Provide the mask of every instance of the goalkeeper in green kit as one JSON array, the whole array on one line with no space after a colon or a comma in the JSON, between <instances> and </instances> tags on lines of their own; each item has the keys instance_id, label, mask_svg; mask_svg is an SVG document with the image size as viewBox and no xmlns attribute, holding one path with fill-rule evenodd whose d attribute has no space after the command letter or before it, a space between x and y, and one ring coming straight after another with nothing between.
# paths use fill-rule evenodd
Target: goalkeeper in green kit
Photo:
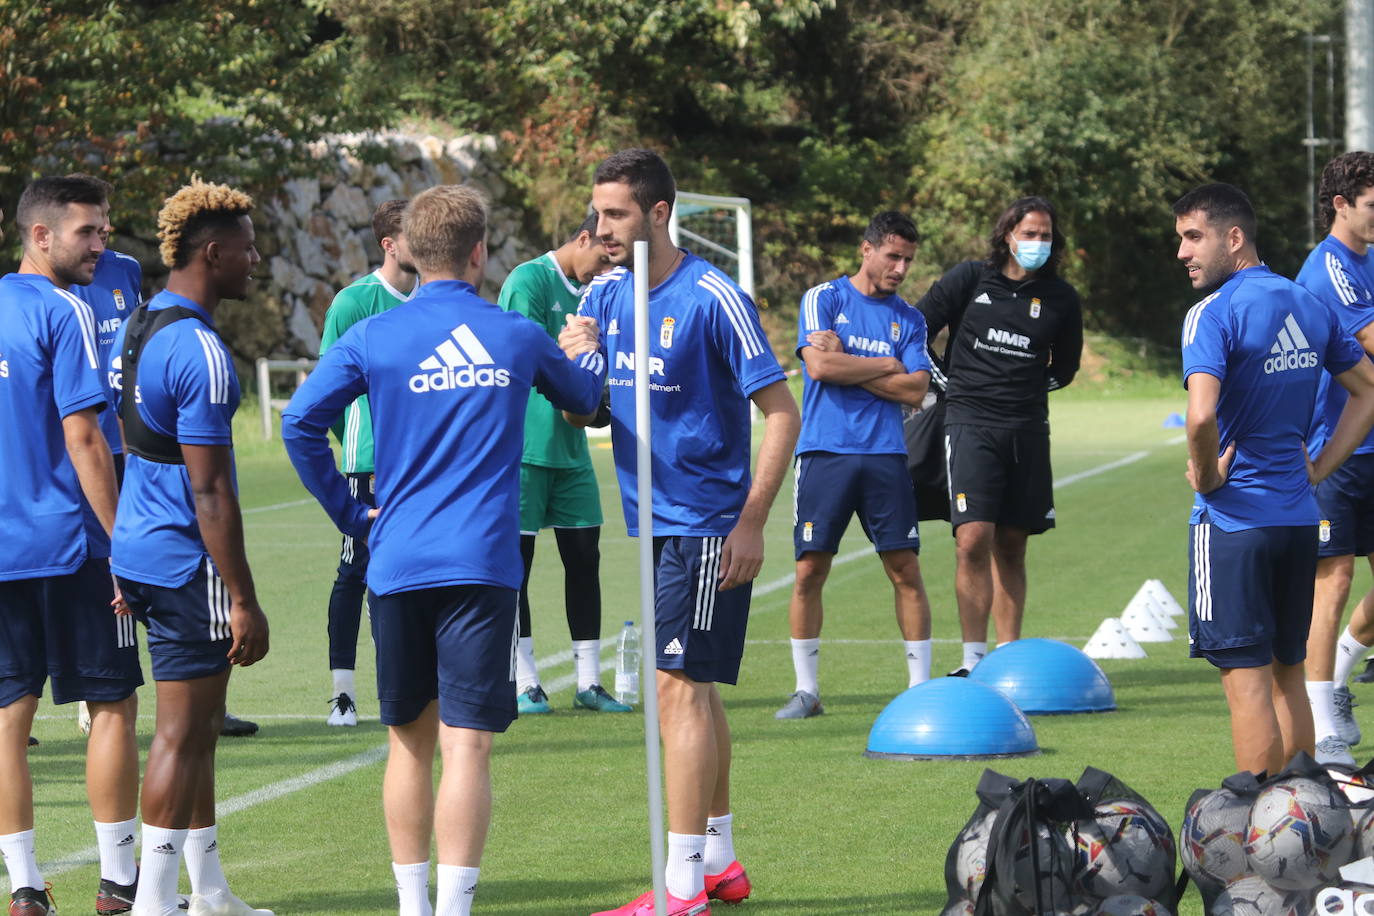
<instances>
[{"instance_id":1,"label":"goalkeeper in green kit","mask_svg":"<svg viewBox=\"0 0 1374 916\"><path fill-rule=\"evenodd\" d=\"M520 481L521 548L525 574L519 594L519 638L516 665L517 704L520 715L550 713L550 701L540 682L534 656L528 587L539 529L552 527L564 569L565 605L577 680L573 707L601 712L628 712L630 707L615 700L600 684L601 601L599 575L599 535L603 519L598 486L590 458L585 431L566 422L560 411L535 390L528 400ZM520 313L534 321L556 339L568 316L576 313L584 284L612 267L595 233L597 218L593 215L558 249L515 267L503 285L498 302L503 309Z\"/></svg>"}]
</instances>

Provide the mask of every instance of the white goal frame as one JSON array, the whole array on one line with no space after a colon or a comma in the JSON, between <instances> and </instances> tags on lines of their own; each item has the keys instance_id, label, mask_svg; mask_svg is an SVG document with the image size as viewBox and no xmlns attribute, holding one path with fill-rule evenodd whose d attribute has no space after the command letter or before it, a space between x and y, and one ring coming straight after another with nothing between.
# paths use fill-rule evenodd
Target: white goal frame
<instances>
[{"instance_id":1,"label":"white goal frame","mask_svg":"<svg viewBox=\"0 0 1374 916\"><path fill-rule=\"evenodd\" d=\"M669 222L669 234L675 246L687 241L695 248L703 249L734 262L736 280L751 299L755 298L755 282L753 258L752 219L751 201L747 198L718 196L679 191ZM734 211L736 227L736 250L732 250L682 227L679 222L679 209L683 205ZM728 269L730 265L722 263L721 267Z\"/></svg>"}]
</instances>

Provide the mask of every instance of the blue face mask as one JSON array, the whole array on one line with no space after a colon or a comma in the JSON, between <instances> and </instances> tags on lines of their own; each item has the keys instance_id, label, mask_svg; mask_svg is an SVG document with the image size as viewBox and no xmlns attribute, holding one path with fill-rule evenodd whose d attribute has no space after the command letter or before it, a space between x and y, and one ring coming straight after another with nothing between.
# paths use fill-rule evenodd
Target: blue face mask
<instances>
[{"instance_id":1,"label":"blue face mask","mask_svg":"<svg viewBox=\"0 0 1374 916\"><path fill-rule=\"evenodd\" d=\"M1051 251L1052 243L1048 241L1036 241L1016 240L1015 258L1022 268L1028 271L1036 270L1045 264L1049 258Z\"/></svg>"}]
</instances>

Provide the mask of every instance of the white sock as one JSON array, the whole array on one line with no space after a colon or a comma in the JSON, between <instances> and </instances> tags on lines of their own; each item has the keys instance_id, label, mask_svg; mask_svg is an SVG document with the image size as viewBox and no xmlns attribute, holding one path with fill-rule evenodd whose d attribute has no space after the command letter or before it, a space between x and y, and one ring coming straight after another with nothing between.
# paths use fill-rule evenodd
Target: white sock
<instances>
[{"instance_id":1,"label":"white sock","mask_svg":"<svg viewBox=\"0 0 1374 916\"><path fill-rule=\"evenodd\" d=\"M222 869L217 840L217 824L201 828L192 829L187 832L184 849L184 855L192 893L204 896L230 892Z\"/></svg>"},{"instance_id":2,"label":"white sock","mask_svg":"<svg viewBox=\"0 0 1374 916\"><path fill-rule=\"evenodd\" d=\"M931 639L923 640L904 640L903 644L908 668L909 688L930 680L931 662Z\"/></svg>"},{"instance_id":3,"label":"white sock","mask_svg":"<svg viewBox=\"0 0 1374 916\"><path fill-rule=\"evenodd\" d=\"M790 639L796 679L795 691L805 691L819 698L818 673L820 638L810 639Z\"/></svg>"},{"instance_id":4,"label":"white sock","mask_svg":"<svg viewBox=\"0 0 1374 916\"><path fill-rule=\"evenodd\" d=\"M523 636L518 638L516 661L516 688L517 694L524 693L528 688L540 685L539 678L534 656L532 636Z\"/></svg>"},{"instance_id":5,"label":"white sock","mask_svg":"<svg viewBox=\"0 0 1374 916\"><path fill-rule=\"evenodd\" d=\"M331 669L333 684L333 697L342 694L346 694L356 702L358 696L355 681L355 673L353 669Z\"/></svg>"},{"instance_id":6,"label":"white sock","mask_svg":"<svg viewBox=\"0 0 1374 916\"><path fill-rule=\"evenodd\" d=\"M175 912L177 905L177 887L183 848L188 830L158 827L144 823L142 830L142 850L139 879L134 908L143 913L156 913Z\"/></svg>"},{"instance_id":7,"label":"white sock","mask_svg":"<svg viewBox=\"0 0 1374 916\"><path fill-rule=\"evenodd\" d=\"M965 641L963 644L963 654L962 667L970 671L976 666L987 653L987 642L971 642Z\"/></svg>"},{"instance_id":8,"label":"white sock","mask_svg":"<svg viewBox=\"0 0 1374 916\"><path fill-rule=\"evenodd\" d=\"M22 887L31 887L37 889L43 889L45 885L37 864L34 848L34 830L30 829L7 835L0 835L0 854L3 858L10 877L11 893Z\"/></svg>"},{"instance_id":9,"label":"white sock","mask_svg":"<svg viewBox=\"0 0 1374 916\"><path fill-rule=\"evenodd\" d=\"M1313 718L1315 734L1318 741L1326 737L1338 734L1334 718L1334 710L1333 697L1334 685L1332 681L1306 681L1306 687Z\"/></svg>"},{"instance_id":10,"label":"white sock","mask_svg":"<svg viewBox=\"0 0 1374 916\"><path fill-rule=\"evenodd\" d=\"M1370 647L1359 642L1351 633L1348 626L1341 635L1337 643L1335 657L1335 671L1333 680L1336 685L1345 685L1354 669L1368 652Z\"/></svg>"},{"instance_id":11,"label":"white sock","mask_svg":"<svg viewBox=\"0 0 1374 916\"><path fill-rule=\"evenodd\" d=\"M437 891L436 912L437 916L470 916L472 905L478 885L479 868L438 864L437 869Z\"/></svg>"},{"instance_id":12,"label":"white sock","mask_svg":"<svg viewBox=\"0 0 1374 916\"><path fill-rule=\"evenodd\" d=\"M393 871L397 885L399 904L398 916L434 916L428 895L429 873L429 861L403 865L393 863Z\"/></svg>"},{"instance_id":13,"label":"white sock","mask_svg":"<svg viewBox=\"0 0 1374 916\"><path fill-rule=\"evenodd\" d=\"M704 852L703 874L719 875L736 859L733 844L732 830L733 814L717 817L709 817L707 823L706 842Z\"/></svg>"},{"instance_id":14,"label":"white sock","mask_svg":"<svg viewBox=\"0 0 1374 916\"><path fill-rule=\"evenodd\" d=\"M137 817L125 821L108 823L94 822L99 852L101 878L126 886L134 883L138 874L135 861L136 842L135 837L138 825Z\"/></svg>"},{"instance_id":15,"label":"white sock","mask_svg":"<svg viewBox=\"0 0 1374 916\"><path fill-rule=\"evenodd\" d=\"M706 835L685 835L667 832L668 847L665 880L669 892L679 899L691 900L704 890L704 852L707 841Z\"/></svg>"},{"instance_id":16,"label":"white sock","mask_svg":"<svg viewBox=\"0 0 1374 916\"><path fill-rule=\"evenodd\" d=\"M571 643L577 677L577 690L581 692L600 682L600 638L585 640L575 640Z\"/></svg>"}]
</instances>

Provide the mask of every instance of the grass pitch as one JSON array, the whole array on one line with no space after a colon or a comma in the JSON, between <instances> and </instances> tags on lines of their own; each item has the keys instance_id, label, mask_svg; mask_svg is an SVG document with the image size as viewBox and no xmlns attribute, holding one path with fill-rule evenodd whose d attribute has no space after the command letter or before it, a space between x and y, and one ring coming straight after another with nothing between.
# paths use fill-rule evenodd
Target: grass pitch
<instances>
[{"instance_id":1,"label":"grass pitch","mask_svg":"<svg viewBox=\"0 0 1374 916\"><path fill-rule=\"evenodd\" d=\"M868 729L883 706L905 687L905 670L887 581L854 524L829 583L820 675L827 714L800 722L777 722L772 715L793 688L786 615L791 569L789 483L779 497L768 528L768 558L757 584L741 685L722 689L735 736L734 797L736 847L755 884L754 896L737 912L782 915L937 913L945 902L942 871L946 848L976 804L973 791L985 763L876 761L862 757ZM365 626L359 651L360 727L329 729L325 607L337 559L338 535L292 474L278 441L264 444L247 409L240 419L238 460L250 558L272 629L272 651L261 664L233 674L229 709L263 724L257 738L222 740L218 767L222 854L233 888L250 903L294 916L395 913L395 897L379 795L385 739L369 689L374 670ZM649 886L642 717L600 715L572 711L571 661L541 665L557 713L518 721L495 742L495 814L475 909L486 914L584 914L619 904ZM1167 414L1183 409L1183 395L1151 389L1148 396L1071 389L1051 398L1058 529L1032 540L1026 634L1083 643L1103 617L1118 614L1146 578L1159 578L1185 604L1187 490L1181 430L1160 428ZM1149 646L1149 659L1103 663L1115 689L1119 711L1099 715L1034 718L1042 755L987 763L1008 775L1075 778L1089 764L1112 771L1146 796L1177 829L1186 799L1195 787L1216 785L1233 770L1225 705L1215 673L1205 662L1187 660L1186 639ZM83 787L84 741L75 729L75 709L43 703L35 732L43 743L30 754L36 781L39 854L64 913L87 910L98 877ZM608 448L593 448L608 522L602 536L606 666L619 623L638 614L635 545L625 535ZM921 559L934 612L935 672L947 671L959 662L952 542L947 524L925 523ZM561 600L561 570L551 536L539 541L533 590L537 655L543 660L568 649ZM142 690L144 749L152 731L152 685ZM439 533L458 551L471 549L460 532ZM1196 916L1202 908L1192 893L1180 912ZM1369 571L1360 568L1355 591L1368 587Z\"/></svg>"}]
</instances>

